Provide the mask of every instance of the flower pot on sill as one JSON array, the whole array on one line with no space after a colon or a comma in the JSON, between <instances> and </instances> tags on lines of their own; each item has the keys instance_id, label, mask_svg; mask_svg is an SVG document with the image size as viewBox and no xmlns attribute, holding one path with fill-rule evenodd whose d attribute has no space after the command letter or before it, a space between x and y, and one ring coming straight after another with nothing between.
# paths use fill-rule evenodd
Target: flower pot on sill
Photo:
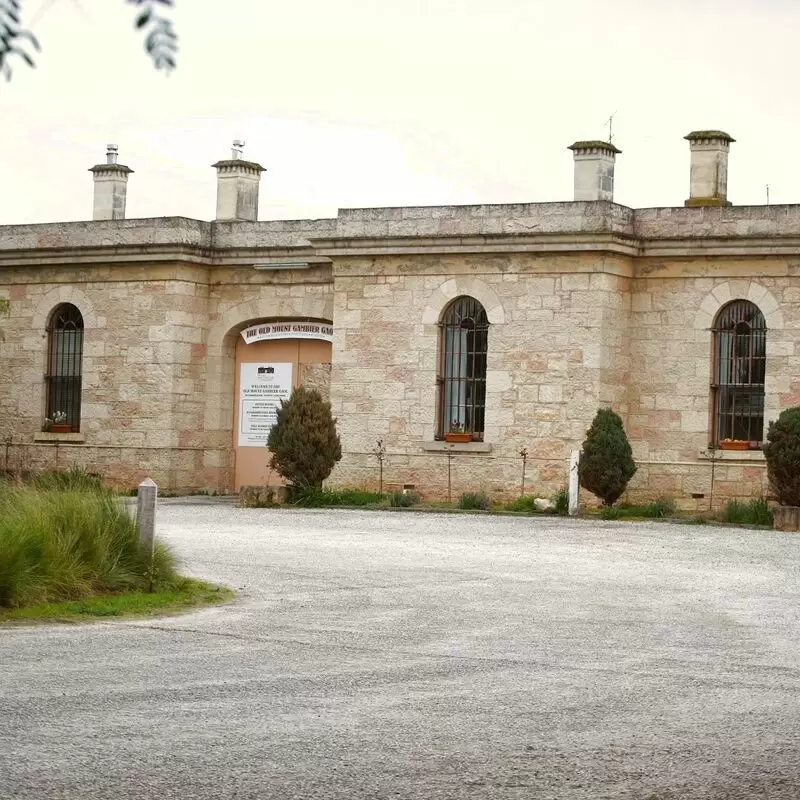
<instances>
[{"instance_id":1,"label":"flower pot on sill","mask_svg":"<svg viewBox=\"0 0 800 800\"><path fill-rule=\"evenodd\" d=\"M71 425L67 424L52 424L50 427L49 432L54 433L71 433Z\"/></svg>"},{"instance_id":2,"label":"flower pot on sill","mask_svg":"<svg viewBox=\"0 0 800 800\"><path fill-rule=\"evenodd\" d=\"M445 441L449 443L468 443L472 441L472 433L461 433L451 432L445 434Z\"/></svg>"},{"instance_id":3,"label":"flower pot on sill","mask_svg":"<svg viewBox=\"0 0 800 800\"><path fill-rule=\"evenodd\" d=\"M750 445L749 441L737 440L725 442L720 442L720 449L724 450L745 451L750 450Z\"/></svg>"}]
</instances>

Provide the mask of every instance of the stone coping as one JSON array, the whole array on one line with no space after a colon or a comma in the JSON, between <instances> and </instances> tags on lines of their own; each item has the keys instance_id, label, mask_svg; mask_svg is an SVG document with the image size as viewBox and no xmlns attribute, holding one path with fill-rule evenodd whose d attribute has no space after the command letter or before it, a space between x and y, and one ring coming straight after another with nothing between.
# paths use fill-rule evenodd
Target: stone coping
<instances>
[{"instance_id":1,"label":"stone coping","mask_svg":"<svg viewBox=\"0 0 800 800\"><path fill-rule=\"evenodd\" d=\"M713 459L707 450L698 452L698 460L703 461L736 461L765 462L765 457L762 450L717 450Z\"/></svg>"},{"instance_id":2,"label":"stone coping","mask_svg":"<svg viewBox=\"0 0 800 800\"><path fill-rule=\"evenodd\" d=\"M488 453L492 451L492 444L484 442L450 443L443 441L427 441L422 444L422 450L432 452L443 452L450 451L456 453Z\"/></svg>"},{"instance_id":3,"label":"stone coping","mask_svg":"<svg viewBox=\"0 0 800 800\"><path fill-rule=\"evenodd\" d=\"M78 444L84 444L86 440L83 433L76 432L65 433L39 432L34 435L34 442L39 443Z\"/></svg>"}]
</instances>

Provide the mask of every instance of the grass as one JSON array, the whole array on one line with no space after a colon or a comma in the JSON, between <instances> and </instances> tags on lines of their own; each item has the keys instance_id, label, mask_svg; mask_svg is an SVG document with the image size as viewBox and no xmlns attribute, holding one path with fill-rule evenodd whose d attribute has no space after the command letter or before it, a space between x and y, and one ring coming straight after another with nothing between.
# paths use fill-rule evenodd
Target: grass
<instances>
[{"instance_id":1,"label":"grass","mask_svg":"<svg viewBox=\"0 0 800 800\"><path fill-rule=\"evenodd\" d=\"M393 491L388 496L390 507L410 507L419 503L420 499L419 495L415 492Z\"/></svg>"},{"instance_id":2,"label":"grass","mask_svg":"<svg viewBox=\"0 0 800 800\"><path fill-rule=\"evenodd\" d=\"M118 498L110 492L88 484L76 489L65 479L55 479L60 488L46 488L0 484L0 607L10 608L80 600L86 597L111 593L144 591L152 583L155 589L172 587L178 578L173 554L163 545L157 543L151 571L150 557L140 550L135 522Z\"/></svg>"},{"instance_id":3,"label":"grass","mask_svg":"<svg viewBox=\"0 0 800 800\"><path fill-rule=\"evenodd\" d=\"M290 502L294 505L305 507L353 506L386 505L386 496L380 493L357 489L332 490L312 487L304 489L296 489L292 491Z\"/></svg>"},{"instance_id":4,"label":"grass","mask_svg":"<svg viewBox=\"0 0 800 800\"><path fill-rule=\"evenodd\" d=\"M563 487L554 493L551 499L555 506L555 513L560 516L566 516L569 512L569 490L565 487Z\"/></svg>"},{"instance_id":5,"label":"grass","mask_svg":"<svg viewBox=\"0 0 800 800\"><path fill-rule=\"evenodd\" d=\"M182 612L201 606L226 602L233 598L233 592L225 587L216 586L194 579L182 578L152 593L137 591L93 596L80 599L38 604L20 608L6 609L0 608L0 622L84 621L88 619L138 617Z\"/></svg>"},{"instance_id":6,"label":"grass","mask_svg":"<svg viewBox=\"0 0 800 800\"><path fill-rule=\"evenodd\" d=\"M758 498L748 502L733 500L726 505L720 517L722 521L735 524L743 524L771 526L773 521L772 513L765 498Z\"/></svg>"},{"instance_id":7,"label":"grass","mask_svg":"<svg viewBox=\"0 0 800 800\"><path fill-rule=\"evenodd\" d=\"M466 492L461 495L458 502L458 508L466 510L487 510L491 509L491 499L484 492Z\"/></svg>"},{"instance_id":8,"label":"grass","mask_svg":"<svg viewBox=\"0 0 800 800\"><path fill-rule=\"evenodd\" d=\"M535 495L527 495L519 497L505 506L505 510L514 512L535 513L538 511L534 504L536 497Z\"/></svg>"}]
</instances>

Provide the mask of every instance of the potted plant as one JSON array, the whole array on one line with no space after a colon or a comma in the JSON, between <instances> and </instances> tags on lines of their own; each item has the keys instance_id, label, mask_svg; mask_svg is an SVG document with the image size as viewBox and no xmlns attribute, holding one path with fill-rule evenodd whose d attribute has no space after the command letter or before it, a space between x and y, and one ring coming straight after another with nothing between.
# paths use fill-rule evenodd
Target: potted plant
<instances>
[{"instance_id":1,"label":"potted plant","mask_svg":"<svg viewBox=\"0 0 800 800\"><path fill-rule=\"evenodd\" d=\"M773 509L773 525L775 529L796 531L800 529L800 407L792 407L781 412L777 420L769 423L767 440L763 447L770 487L779 505Z\"/></svg>"},{"instance_id":2,"label":"potted plant","mask_svg":"<svg viewBox=\"0 0 800 800\"><path fill-rule=\"evenodd\" d=\"M54 433L67 433L71 432L71 425L67 424L67 414L62 411L56 411L53 415L52 419L46 419L45 421L46 429Z\"/></svg>"},{"instance_id":3,"label":"potted plant","mask_svg":"<svg viewBox=\"0 0 800 800\"><path fill-rule=\"evenodd\" d=\"M719 447L722 450L729 450L744 451L750 449L750 442L747 440L733 439L728 438L720 440Z\"/></svg>"},{"instance_id":4,"label":"potted plant","mask_svg":"<svg viewBox=\"0 0 800 800\"><path fill-rule=\"evenodd\" d=\"M451 421L449 432L445 433L445 441L451 443L467 443L472 441L472 434L469 432L465 432L465 425L456 419Z\"/></svg>"}]
</instances>

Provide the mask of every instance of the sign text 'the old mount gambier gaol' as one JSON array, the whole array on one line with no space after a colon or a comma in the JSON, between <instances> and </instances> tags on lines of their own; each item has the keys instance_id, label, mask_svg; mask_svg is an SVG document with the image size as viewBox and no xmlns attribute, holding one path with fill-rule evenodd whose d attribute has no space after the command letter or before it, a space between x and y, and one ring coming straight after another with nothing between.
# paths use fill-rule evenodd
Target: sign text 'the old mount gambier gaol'
<instances>
[{"instance_id":1,"label":"sign text 'the old mount gambier gaol'","mask_svg":"<svg viewBox=\"0 0 800 800\"><path fill-rule=\"evenodd\" d=\"M281 339L313 339L332 342L333 334L333 326L325 323L297 321L288 320L274 323L261 323L248 327L241 332L243 339L247 343Z\"/></svg>"}]
</instances>

